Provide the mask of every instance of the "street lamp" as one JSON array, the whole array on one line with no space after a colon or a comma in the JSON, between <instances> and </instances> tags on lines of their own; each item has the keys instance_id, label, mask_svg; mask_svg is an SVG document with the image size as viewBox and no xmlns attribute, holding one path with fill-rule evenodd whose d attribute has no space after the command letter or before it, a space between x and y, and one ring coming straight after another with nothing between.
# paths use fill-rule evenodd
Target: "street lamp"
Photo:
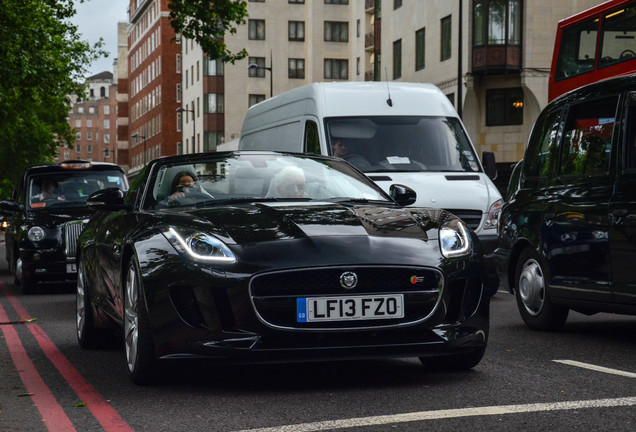
<instances>
[{"instance_id":1,"label":"street lamp","mask_svg":"<svg viewBox=\"0 0 636 432\"><path fill-rule=\"evenodd\" d=\"M143 139L144 150L143 155L143 165L145 168L146 164L146 136L142 135L141 136L136 133L135 133L131 135L131 138L135 138L136 142L137 143L138 143L138 139L141 138Z\"/></svg>"},{"instance_id":2,"label":"street lamp","mask_svg":"<svg viewBox=\"0 0 636 432\"><path fill-rule=\"evenodd\" d=\"M270 72L270 97L273 97L273 83L272 62L272 55L270 52L270 67L262 66L260 66L256 64L249 64L247 68L249 69L247 70L253 69L257 70L262 69L266 70Z\"/></svg>"},{"instance_id":3,"label":"street lamp","mask_svg":"<svg viewBox=\"0 0 636 432\"><path fill-rule=\"evenodd\" d=\"M193 114L193 151L197 153L196 130L196 122L195 113L194 109L189 109L180 107L175 110L180 113L187 112L189 112Z\"/></svg>"}]
</instances>

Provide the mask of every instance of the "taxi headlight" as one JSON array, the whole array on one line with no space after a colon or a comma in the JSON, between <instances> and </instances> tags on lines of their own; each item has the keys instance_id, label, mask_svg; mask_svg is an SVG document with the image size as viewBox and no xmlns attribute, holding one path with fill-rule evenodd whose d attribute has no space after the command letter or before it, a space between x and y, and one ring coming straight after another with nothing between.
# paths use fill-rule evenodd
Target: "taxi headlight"
<instances>
[{"instance_id":1,"label":"taxi headlight","mask_svg":"<svg viewBox=\"0 0 636 432\"><path fill-rule=\"evenodd\" d=\"M447 258L463 257L472 254L472 241L465 225L458 219L454 219L445 223L440 227L439 234L440 249L443 256Z\"/></svg>"},{"instance_id":2,"label":"taxi headlight","mask_svg":"<svg viewBox=\"0 0 636 432\"><path fill-rule=\"evenodd\" d=\"M163 234L177 251L196 261L212 263L233 263L237 261L236 257L228 247L227 245L217 238L208 234L199 232L195 233L182 234L170 226Z\"/></svg>"},{"instance_id":3,"label":"taxi headlight","mask_svg":"<svg viewBox=\"0 0 636 432\"><path fill-rule=\"evenodd\" d=\"M27 234L27 238L32 242L38 242L44 239L45 235L44 229L38 226L33 226L28 230Z\"/></svg>"}]
</instances>

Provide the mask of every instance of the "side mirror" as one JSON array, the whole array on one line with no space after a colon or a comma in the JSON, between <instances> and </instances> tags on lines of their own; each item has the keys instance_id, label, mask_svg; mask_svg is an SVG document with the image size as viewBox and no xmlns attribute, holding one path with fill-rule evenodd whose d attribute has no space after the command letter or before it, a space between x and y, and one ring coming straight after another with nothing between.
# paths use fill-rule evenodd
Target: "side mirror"
<instances>
[{"instance_id":1,"label":"side mirror","mask_svg":"<svg viewBox=\"0 0 636 432\"><path fill-rule=\"evenodd\" d=\"M16 201L10 200L3 200L1 201L0 202L0 214L4 214L5 215L10 216L17 212L21 211L21 206Z\"/></svg>"},{"instance_id":2,"label":"side mirror","mask_svg":"<svg viewBox=\"0 0 636 432\"><path fill-rule=\"evenodd\" d=\"M109 188L95 192L88 197L86 202L89 208L99 211L117 211L125 208L124 200L125 194L120 188Z\"/></svg>"},{"instance_id":3,"label":"side mirror","mask_svg":"<svg viewBox=\"0 0 636 432\"><path fill-rule=\"evenodd\" d=\"M401 206L406 206L415 203L417 194L414 190L404 185L396 184L392 184L389 190L389 194L393 200L397 202Z\"/></svg>"},{"instance_id":4,"label":"side mirror","mask_svg":"<svg viewBox=\"0 0 636 432\"><path fill-rule=\"evenodd\" d=\"M486 174L491 180L495 180L497 176L497 171L495 159L495 155L493 152L485 151L482 154L482 163Z\"/></svg>"}]
</instances>

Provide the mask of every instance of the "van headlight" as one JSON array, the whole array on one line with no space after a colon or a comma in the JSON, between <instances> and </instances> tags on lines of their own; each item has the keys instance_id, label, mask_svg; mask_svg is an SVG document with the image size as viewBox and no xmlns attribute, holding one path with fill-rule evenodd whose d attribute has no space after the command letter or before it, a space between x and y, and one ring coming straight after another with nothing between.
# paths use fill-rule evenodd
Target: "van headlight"
<instances>
[{"instance_id":1,"label":"van headlight","mask_svg":"<svg viewBox=\"0 0 636 432\"><path fill-rule=\"evenodd\" d=\"M45 235L44 229L38 226L33 226L28 230L27 235L28 240L32 242L38 242L44 239Z\"/></svg>"},{"instance_id":2,"label":"van headlight","mask_svg":"<svg viewBox=\"0 0 636 432\"><path fill-rule=\"evenodd\" d=\"M484 230L496 229L498 226L498 219L504 202L503 199L499 199L491 205L488 211L483 227Z\"/></svg>"},{"instance_id":3,"label":"van headlight","mask_svg":"<svg viewBox=\"0 0 636 432\"><path fill-rule=\"evenodd\" d=\"M472 243L471 238L464 223L458 219L454 219L444 223L440 228L439 233L440 250L443 256L447 258L453 258L467 256L472 253Z\"/></svg>"},{"instance_id":4,"label":"van headlight","mask_svg":"<svg viewBox=\"0 0 636 432\"><path fill-rule=\"evenodd\" d=\"M213 236L206 233L199 232L181 233L171 227L162 233L177 251L196 261L202 262L224 264L235 263L237 260L235 256L225 243Z\"/></svg>"}]
</instances>

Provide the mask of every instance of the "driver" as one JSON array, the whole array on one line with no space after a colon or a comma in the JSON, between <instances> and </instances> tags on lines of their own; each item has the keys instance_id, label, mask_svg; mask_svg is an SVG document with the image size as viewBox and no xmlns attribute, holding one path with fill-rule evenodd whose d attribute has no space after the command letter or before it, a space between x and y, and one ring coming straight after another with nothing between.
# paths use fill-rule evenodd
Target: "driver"
<instances>
[{"instance_id":1,"label":"driver","mask_svg":"<svg viewBox=\"0 0 636 432\"><path fill-rule=\"evenodd\" d=\"M44 178L40 183L40 192L32 197L36 200L43 201L51 200L56 201L63 201L66 199L57 192L58 184L54 179L50 178Z\"/></svg>"},{"instance_id":2,"label":"driver","mask_svg":"<svg viewBox=\"0 0 636 432\"><path fill-rule=\"evenodd\" d=\"M196 176L192 172L186 171L181 171L173 178L172 193L168 198L168 203L173 203L183 198L191 198L195 195L206 198L213 198L213 196L208 193L197 184Z\"/></svg>"}]
</instances>

